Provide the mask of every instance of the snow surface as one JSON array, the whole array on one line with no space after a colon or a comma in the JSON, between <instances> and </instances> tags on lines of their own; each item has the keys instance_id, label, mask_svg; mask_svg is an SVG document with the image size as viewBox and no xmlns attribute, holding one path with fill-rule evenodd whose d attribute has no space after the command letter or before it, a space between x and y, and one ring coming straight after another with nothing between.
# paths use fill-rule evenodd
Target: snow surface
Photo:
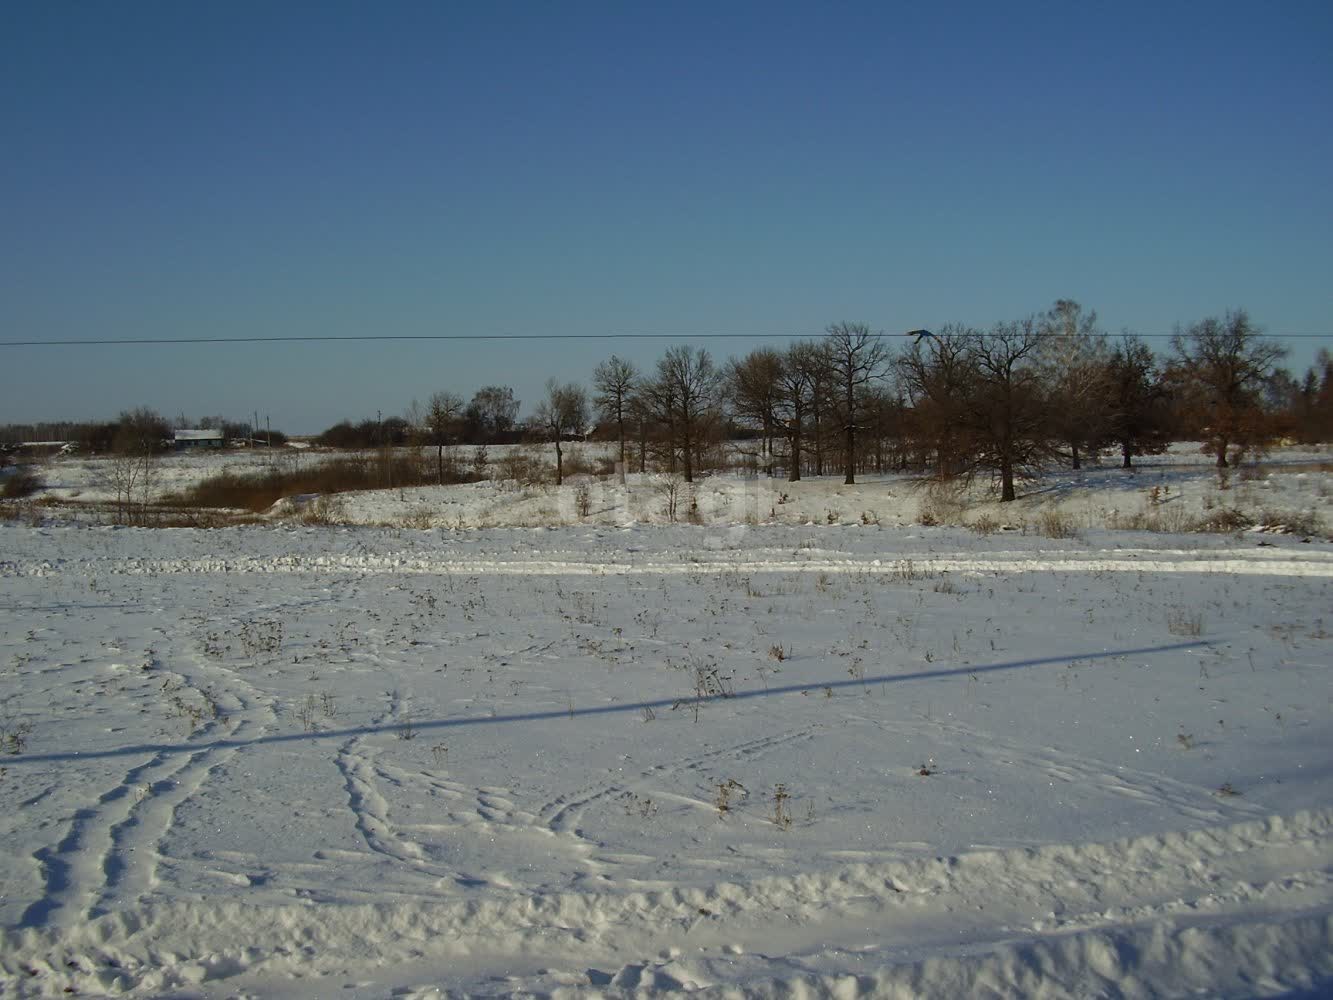
<instances>
[{"instance_id":1,"label":"snow surface","mask_svg":"<svg viewBox=\"0 0 1333 1000\"><path fill-rule=\"evenodd\" d=\"M1221 511L1238 510L1263 524L1280 523L1289 514L1311 514L1323 520L1325 534L1333 531L1333 453L1324 448L1279 449L1259 464L1247 464L1220 477L1198 444L1180 444L1164 455L1139 458L1137 470L1121 470L1115 462L1051 474L1028 486L1017 503L1000 504L987 495L986 482L958 497L940 496L917 477L905 475L861 475L856 486L844 486L840 475L812 478L799 482L721 473L679 490L676 519L710 525L916 525L929 507L943 524L973 524L984 519L1017 528L1047 512L1058 512L1079 529L1121 527L1139 517L1152 519L1158 526L1180 531L1192 520ZM338 495L320 513L342 523L392 527L452 529L597 525L618 526L667 523L666 476L630 474L624 487L612 477L572 477L563 487L494 480L451 486L384 490ZM181 493L204 478L225 470L239 474L303 468L347 453L260 448L251 450L178 452L164 456L155 466L158 496ZM56 457L36 467L47 487L34 499L88 504L115 501L107 460L98 457ZM491 469L499 468L508 453L516 450L554 469L553 445L490 447ZM609 458L615 447L604 444L566 444L567 460ZM318 497L298 497L278 502L269 516L279 520L302 515ZM458 462L468 466L473 448L459 447ZM586 496L586 514L578 500Z\"/></svg>"},{"instance_id":2,"label":"snow surface","mask_svg":"<svg viewBox=\"0 0 1333 1000\"><path fill-rule=\"evenodd\" d=\"M626 995L691 990L719 996L1260 996L1333 989L1333 686L1329 682L1333 545L1281 535L1191 536L1085 530L1073 539L922 527L731 524L460 531L296 526L156 530L10 523L0 528L0 923L0 995L264 996ZM370 509L401 503L394 494L352 499ZM871 483L847 507L891 487Z\"/></svg>"}]
</instances>

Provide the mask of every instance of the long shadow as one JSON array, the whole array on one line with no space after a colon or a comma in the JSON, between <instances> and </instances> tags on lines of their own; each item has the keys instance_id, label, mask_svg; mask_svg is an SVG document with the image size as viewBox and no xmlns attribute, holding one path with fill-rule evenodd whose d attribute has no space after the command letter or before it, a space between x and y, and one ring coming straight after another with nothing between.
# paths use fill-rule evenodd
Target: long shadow
<instances>
[{"instance_id":1,"label":"long shadow","mask_svg":"<svg viewBox=\"0 0 1333 1000\"><path fill-rule=\"evenodd\" d=\"M705 698L700 701L718 700L739 701L828 689L864 687L996 672L1080 661L1092 661L1192 649L1214 645L1208 639L1157 646L1045 657L982 665L851 679L810 682L740 691L728 697ZM388 724L264 736L249 740L217 740L210 742L182 744L143 743L114 749L82 752L78 751L21 755L3 758L5 767L31 763L84 761L144 754L196 753L202 750L237 749L262 745L333 739L405 730L407 723ZM598 716L680 706L688 707L694 705L695 698L687 696L590 707L423 721L411 720L410 727L414 732Z\"/></svg>"}]
</instances>

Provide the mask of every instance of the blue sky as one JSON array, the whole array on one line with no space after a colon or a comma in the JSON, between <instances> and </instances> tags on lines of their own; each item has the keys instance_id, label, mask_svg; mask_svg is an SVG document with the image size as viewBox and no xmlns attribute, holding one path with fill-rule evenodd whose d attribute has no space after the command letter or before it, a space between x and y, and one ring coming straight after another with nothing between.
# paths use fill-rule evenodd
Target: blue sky
<instances>
[{"instance_id":1,"label":"blue sky","mask_svg":"<svg viewBox=\"0 0 1333 1000\"><path fill-rule=\"evenodd\" d=\"M649 365L665 347L701 334L811 335L842 319L885 330L1019 318L1069 296L1099 311L1104 327L1154 334L1240 305L1272 333L1332 332L1333 4L1319 3L1100 4L458 3L29 3L8 4L0 23L0 340L457 333L669 333L664 341L597 341L0 348L0 421L108 416L142 403L168 414L270 414L275 427L311 433L341 418L401 412L414 397L509 383L529 409L547 376L582 380L611 351ZM1293 341L1292 368L1303 368L1328 340ZM708 341L716 356L744 353L755 340Z\"/></svg>"}]
</instances>

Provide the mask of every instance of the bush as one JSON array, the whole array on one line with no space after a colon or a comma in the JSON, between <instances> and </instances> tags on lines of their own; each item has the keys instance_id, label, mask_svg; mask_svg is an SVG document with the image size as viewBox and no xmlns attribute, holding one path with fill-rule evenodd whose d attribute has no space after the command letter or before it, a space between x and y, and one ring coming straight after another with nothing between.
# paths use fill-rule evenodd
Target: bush
<instances>
[{"instance_id":1,"label":"bush","mask_svg":"<svg viewBox=\"0 0 1333 1000\"><path fill-rule=\"evenodd\" d=\"M511 448L495 464L496 478L500 480L512 480L524 485L536 485L546 482L550 476L550 469L540 456L540 451L526 448Z\"/></svg>"},{"instance_id":2,"label":"bush","mask_svg":"<svg viewBox=\"0 0 1333 1000\"><path fill-rule=\"evenodd\" d=\"M1229 533L1242 531L1252 526L1255 522L1249 516L1234 508L1221 508L1204 515L1193 525L1193 530L1200 532Z\"/></svg>"},{"instance_id":3,"label":"bush","mask_svg":"<svg viewBox=\"0 0 1333 1000\"><path fill-rule=\"evenodd\" d=\"M356 491L434 485L437 477L436 465L415 451L396 451L367 456L341 458L299 469L274 469L264 472L245 475L224 472L204 480L185 493L167 498L167 503L182 506L242 509L257 512L265 511L278 500L289 496L313 494L333 494ZM475 481L475 477L461 475L449 481L457 482ZM457 471L446 467L446 472Z\"/></svg>"},{"instance_id":4,"label":"bush","mask_svg":"<svg viewBox=\"0 0 1333 1000\"><path fill-rule=\"evenodd\" d=\"M3 487L0 491L0 495L5 499L20 499L30 496L44 488L44 484L38 475L29 469L19 467L3 479Z\"/></svg>"},{"instance_id":5,"label":"bush","mask_svg":"<svg viewBox=\"0 0 1333 1000\"><path fill-rule=\"evenodd\" d=\"M1035 526L1038 533L1046 537L1060 539L1077 537L1078 533L1073 517L1065 512L1054 510L1046 510L1039 514Z\"/></svg>"},{"instance_id":6,"label":"bush","mask_svg":"<svg viewBox=\"0 0 1333 1000\"><path fill-rule=\"evenodd\" d=\"M1263 510L1254 523L1267 527L1269 530L1304 536L1323 536L1326 532L1325 527L1318 513L1314 511L1287 511Z\"/></svg>"}]
</instances>

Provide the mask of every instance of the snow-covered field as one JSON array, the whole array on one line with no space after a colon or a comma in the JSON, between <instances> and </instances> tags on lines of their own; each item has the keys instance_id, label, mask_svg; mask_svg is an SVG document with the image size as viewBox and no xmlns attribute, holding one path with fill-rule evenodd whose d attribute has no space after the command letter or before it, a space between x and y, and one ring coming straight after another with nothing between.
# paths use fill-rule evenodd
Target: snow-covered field
<instances>
[{"instance_id":1,"label":"snow-covered field","mask_svg":"<svg viewBox=\"0 0 1333 1000\"><path fill-rule=\"evenodd\" d=\"M990 524L1018 528L1054 511L1077 529L1152 527L1157 530L1186 530L1199 519L1234 510L1269 528L1295 516L1318 523L1323 534L1333 534L1333 449L1288 448L1220 476L1197 444L1179 444L1166 455L1141 457L1135 470L1123 471L1112 457L1078 472L1056 471L1024 487L1016 504L998 504L984 481L961 493L936 489L912 475L863 475L855 486L845 487L839 474L796 482L722 472L677 489L676 521L710 525L916 525L927 512L940 524ZM668 522L668 476L631 474L623 487L612 477L573 476L563 487L506 480L341 494L324 503L307 496L280 501L267 516L275 520L297 518L318 502L321 518L343 523L390 527L455 529L586 525L625 526ZM181 493L204 478L225 470L239 474L302 468L346 453L256 449L252 451L171 454L157 462L155 475L158 496ZM74 504L56 514L76 517L78 506L115 500L105 459L71 456L35 466L46 487L33 500ZM503 457L515 450L554 470L553 446L490 447L491 470L501 470ZM611 456L613 444L566 444L566 456L592 463ZM469 466L474 448L456 448L458 463Z\"/></svg>"},{"instance_id":2,"label":"snow-covered field","mask_svg":"<svg viewBox=\"0 0 1333 1000\"><path fill-rule=\"evenodd\" d=\"M587 521L549 529L254 526L209 530L2 524L0 532L0 995L259 996L620 995L687 990L727 996L1317 996L1333 987L1333 544L1293 535L1105 531L1104 510L1216 509L1208 488L1260 508L1327 513L1329 473L1299 468L1219 485L1207 468L1178 459L1123 485L1109 469L1049 482L1045 493L993 514L1019 525L1054 503L1079 524L1074 537L916 526L921 491L906 480L763 485L720 477L700 484L698 524L664 525L656 485L595 483ZM521 522L517 504L549 504L581 521L574 492L485 485L347 497L349 520L396 523L385 511L457 500L462 524Z\"/></svg>"}]
</instances>

